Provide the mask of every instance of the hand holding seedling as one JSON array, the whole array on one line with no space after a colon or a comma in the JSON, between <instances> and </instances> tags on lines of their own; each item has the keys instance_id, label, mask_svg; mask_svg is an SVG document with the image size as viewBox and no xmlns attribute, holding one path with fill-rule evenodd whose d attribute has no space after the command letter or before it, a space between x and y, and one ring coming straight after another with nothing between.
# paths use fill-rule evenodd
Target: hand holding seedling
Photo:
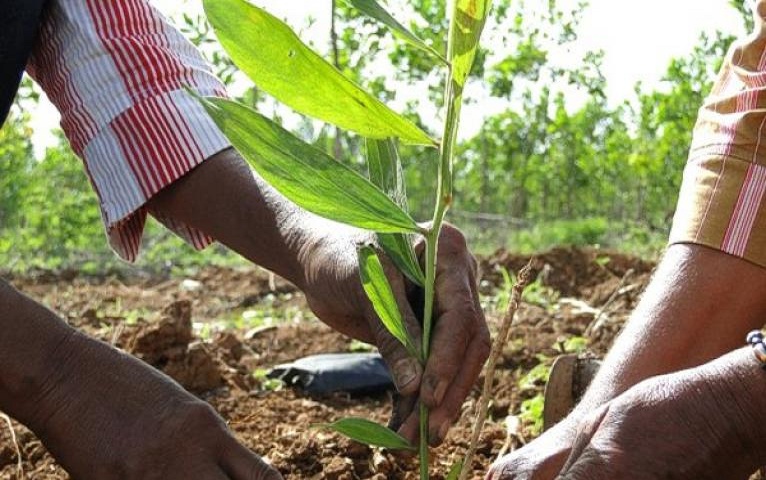
<instances>
[{"instance_id":1,"label":"hand holding seedling","mask_svg":"<svg viewBox=\"0 0 766 480\"><path fill-rule=\"evenodd\" d=\"M418 398L431 409L429 419L430 439L434 446L443 440L447 429L460 413L460 408L477 378L489 351L489 334L478 300L476 280L476 261L468 250L463 235L454 227L447 225L442 231L436 275L436 324L433 334L432 353L424 368L388 330L375 312L360 284L356 246L353 238L339 239L337 234L317 232L316 243L310 247L312 260L308 265L311 270L306 276L310 281L303 288L312 309L325 323L350 336L377 346L390 368L398 391L405 397L398 403L391 426L413 443L418 439L418 413L414 408ZM422 290L404 276L384 256L381 260L407 329L417 345L421 340L421 327L412 305L422 305ZM416 245L416 251L422 253L423 242Z\"/></svg>"},{"instance_id":2,"label":"hand holding seedling","mask_svg":"<svg viewBox=\"0 0 766 480\"><path fill-rule=\"evenodd\" d=\"M202 165L176 172L182 177L154 184L139 206L157 217L189 227L190 236L205 232L250 259L289 278L305 291L314 309L333 326L379 345L406 397L397 413L410 440L420 436L421 476L427 478L427 442L438 443L457 414L487 355L487 333L476 295L476 266L460 233L443 222L452 201L452 168L462 96L489 6L489 0L456 0L446 57L422 43L372 0L350 1L362 11L384 23L412 45L431 54L445 75L446 123L439 141L365 92L309 50L281 22L241 0L212 0L205 2L222 40L259 84L292 107L366 137L369 180L243 106L220 98L202 100L210 115L263 178L254 177L239 155L218 143L198 152L209 157ZM0 319L7 333L0 338L0 407L31 427L75 478L119 478L272 479L280 476L232 438L221 419L204 403L187 394L171 380L113 348L77 334L47 310L0 283ZM397 147L399 141L431 148L436 159L434 214L430 222L416 223L409 213ZM412 443L384 427L349 419L338 431L362 433L361 439L375 445L414 449ZM354 228L344 229L308 214L295 206ZM187 165L172 152L165 161ZM153 129L146 118L138 122L145 131ZM133 231L123 241L139 245ZM263 56L248 58L254 45Z\"/></svg>"},{"instance_id":3,"label":"hand holding seedling","mask_svg":"<svg viewBox=\"0 0 766 480\"><path fill-rule=\"evenodd\" d=\"M360 281L357 245L374 239L369 232L339 225L298 209L251 173L244 161L232 150L227 150L210 159L186 177L168 188L150 202L150 208L164 216L197 226L255 263L271 269L300 287L316 315L331 327L354 338L376 345L391 369L397 388L407 398L399 404L393 423L409 441L417 441L417 416L411 413L418 397L432 409L430 427L433 443L439 443L444 437L438 433L459 414L461 405L487 356L488 332L479 304L476 283L476 261L468 250L465 239L460 231L447 224L442 231L435 278L436 314L432 355L424 369L383 324L370 303ZM414 343L421 344L421 329L412 305L422 307L423 290L406 277L385 257L380 257L408 330L414 337ZM422 258L425 244L421 240L415 247L415 254ZM209 197L216 198L215 208L211 208Z\"/></svg>"}]
</instances>

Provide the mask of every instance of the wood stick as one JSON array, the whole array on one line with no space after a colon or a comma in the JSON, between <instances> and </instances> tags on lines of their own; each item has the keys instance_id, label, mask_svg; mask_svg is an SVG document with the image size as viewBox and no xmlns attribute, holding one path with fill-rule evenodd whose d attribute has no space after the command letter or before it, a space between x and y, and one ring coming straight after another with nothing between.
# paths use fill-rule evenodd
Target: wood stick
<instances>
[{"instance_id":1,"label":"wood stick","mask_svg":"<svg viewBox=\"0 0 766 480\"><path fill-rule=\"evenodd\" d=\"M472 460L476 450L485 423L490 401L492 397L492 387L495 375L496 365L505 344L511 327L514 323L516 312L521 302L523 292L529 283L532 269L535 262L534 256L521 270L513 287L511 297L499 331L494 341L488 361L483 388L474 422L470 444L463 461L462 468L458 480L466 480L471 469Z\"/></svg>"},{"instance_id":2,"label":"wood stick","mask_svg":"<svg viewBox=\"0 0 766 480\"><path fill-rule=\"evenodd\" d=\"M0 417L6 421L10 434L12 443L15 449L17 457L17 474L19 475L19 479L22 480L26 478L25 473L23 469L22 462L22 455L17 439L13 425L9 416L5 414L0 412Z\"/></svg>"}]
</instances>

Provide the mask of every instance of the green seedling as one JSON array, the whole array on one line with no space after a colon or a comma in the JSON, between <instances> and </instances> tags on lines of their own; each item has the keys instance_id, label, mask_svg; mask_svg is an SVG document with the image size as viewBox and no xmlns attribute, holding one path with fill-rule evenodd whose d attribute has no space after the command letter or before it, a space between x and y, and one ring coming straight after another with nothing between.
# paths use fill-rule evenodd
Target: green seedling
<instances>
[{"instance_id":1,"label":"green seedling","mask_svg":"<svg viewBox=\"0 0 766 480\"><path fill-rule=\"evenodd\" d=\"M274 16L244 0L204 0L205 12L221 43L237 66L252 79L258 88L298 112L362 136L366 139L369 178L365 178L248 107L233 101L217 98L199 99L232 143L263 179L300 207L329 219L377 233L377 245L363 245L358 249L362 284L376 312L386 327L423 365L428 360L434 303L434 287L438 241L445 216L452 202L453 164L464 87L469 75L492 0L453 0L447 52L443 56L410 32L375 0L346 0L362 13L382 23L411 46L432 54L435 68L445 67L446 120L441 141L434 140L413 123L391 109L347 78L336 68L306 46L288 26ZM436 170L437 185L433 216L426 225L416 222L408 212L406 192L396 142L439 149L439 160ZM422 344L416 345L405 326L381 263L378 246L405 275L425 289ZM364 443L395 449L416 449L405 440L383 426L361 419L345 419L324 426ZM420 478L428 479L428 449L427 408L420 406ZM414 254L413 241L416 234L425 239L424 272Z\"/></svg>"}]
</instances>

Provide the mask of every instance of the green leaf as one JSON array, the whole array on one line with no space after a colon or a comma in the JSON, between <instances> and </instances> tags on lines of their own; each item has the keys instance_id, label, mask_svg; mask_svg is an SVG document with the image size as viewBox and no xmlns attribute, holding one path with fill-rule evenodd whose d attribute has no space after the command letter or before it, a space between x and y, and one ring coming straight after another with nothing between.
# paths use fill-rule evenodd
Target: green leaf
<instances>
[{"instance_id":1,"label":"green leaf","mask_svg":"<svg viewBox=\"0 0 766 480\"><path fill-rule=\"evenodd\" d=\"M408 234L396 234L378 233L377 236L379 244L384 251L394 263L400 271L416 284L423 287L425 283L425 277L414 251L412 241L412 235Z\"/></svg>"},{"instance_id":2,"label":"green leaf","mask_svg":"<svg viewBox=\"0 0 766 480\"><path fill-rule=\"evenodd\" d=\"M408 211L407 196L401 162L393 139L379 140L367 139L367 157L370 180L384 192L405 211ZM425 282L425 277L414 250L412 234L392 234L378 233L378 240L381 247L398 268L409 278L418 285L423 286Z\"/></svg>"},{"instance_id":3,"label":"green leaf","mask_svg":"<svg viewBox=\"0 0 766 480\"><path fill-rule=\"evenodd\" d=\"M454 8L450 28L448 59L452 66L452 74L453 80L459 87L463 87L467 79L475 59L476 51L491 5L491 0L454 0Z\"/></svg>"},{"instance_id":4,"label":"green leaf","mask_svg":"<svg viewBox=\"0 0 766 480\"><path fill-rule=\"evenodd\" d=\"M407 440L388 428L366 419L358 418L345 418L330 424L317 424L316 427L328 429L338 432L358 442L373 446L399 450L415 450L415 447L410 444Z\"/></svg>"},{"instance_id":5,"label":"green leaf","mask_svg":"<svg viewBox=\"0 0 766 480\"><path fill-rule=\"evenodd\" d=\"M258 87L297 111L355 132L365 137L380 139L390 137L397 137L410 144L435 145L433 140L413 123L390 109L343 75L333 66L307 47L286 24L262 9L252 5L245 0L205 0L204 5L207 16L223 46L237 66L249 76Z\"/></svg>"},{"instance_id":6,"label":"green leaf","mask_svg":"<svg viewBox=\"0 0 766 480\"><path fill-rule=\"evenodd\" d=\"M419 228L412 218L365 178L312 146L305 143L275 123L242 104L221 98L200 98L202 104L232 144L261 176L266 181L291 201L304 209L326 218L354 226L379 232L418 232Z\"/></svg>"},{"instance_id":7,"label":"green leaf","mask_svg":"<svg viewBox=\"0 0 766 480\"><path fill-rule=\"evenodd\" d=\"M419 38L406 28L399 22L384 8L376 0L347 0L345 1L364 14L382 23L391 29L394 34L411 45L428 53L434 56L444 63L448 61L433 48L427 45Z\"/></svg>"},{"instance_id":8,"label":"green leaf","mask_svg":"<svg viewBox=\"0 0 766 480\"><path fill-rule=\"evenodd\" d=\"M388 195L397 205L406 210L408 207L405 182L400 159L393 139L380 140L366 139L368 170L370 181L376 185Z\"/></svg>"},{"instance_id":9,"label":"green leaf","mask_svg":"<svg viewBox=\"0 0 766 480\"><path fill-rule=\"evenodd\" d=\"M453 465L449 471L449 472L445 480L456 480L458 479L462 469L463 463L464 462L457 460Z\"/></svg>"},{"instance_id":10,"label":"green leaf","mask_svg":"<svg viewBox=\"0 0 766 480\"><path fill-rule=\"evenodd\" d=\"M410 354L416 358L420 357L406 329L403 318L390 285L384 271L381 263L374 249L368 246L362 246L358 253L359 259L360 275L363 287L376 313L389 332L402 343Z\"/></svg>"}]
</instances>

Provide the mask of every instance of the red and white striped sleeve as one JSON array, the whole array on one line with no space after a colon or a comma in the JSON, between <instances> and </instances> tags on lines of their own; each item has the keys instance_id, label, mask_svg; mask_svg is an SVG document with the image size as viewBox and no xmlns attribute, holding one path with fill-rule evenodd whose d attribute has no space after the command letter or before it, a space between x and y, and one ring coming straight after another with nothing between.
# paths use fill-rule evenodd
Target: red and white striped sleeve
<instances>
[{"instance_id":1,"label":"red and white striped sleeve","mask_svg":"<svg viewBox=\"0 0 766 480\"><path fill-rule=\"evenodd\" d=\"M100 201L101 210L110 244L122 258L132 262L137 257L147 214L145 205L151 197L230 144L202 108L183 88L188 86L202 95L225 96L225 90L199 52L146 0L52 0L36 46L28 66L28 72L42 87L61 114L61 125L75 153L82 158L87 174ZM204 248L213 240L200 231L170 219L158 218L162 222L197 248Z\"/></svg>"}]
</instances>

